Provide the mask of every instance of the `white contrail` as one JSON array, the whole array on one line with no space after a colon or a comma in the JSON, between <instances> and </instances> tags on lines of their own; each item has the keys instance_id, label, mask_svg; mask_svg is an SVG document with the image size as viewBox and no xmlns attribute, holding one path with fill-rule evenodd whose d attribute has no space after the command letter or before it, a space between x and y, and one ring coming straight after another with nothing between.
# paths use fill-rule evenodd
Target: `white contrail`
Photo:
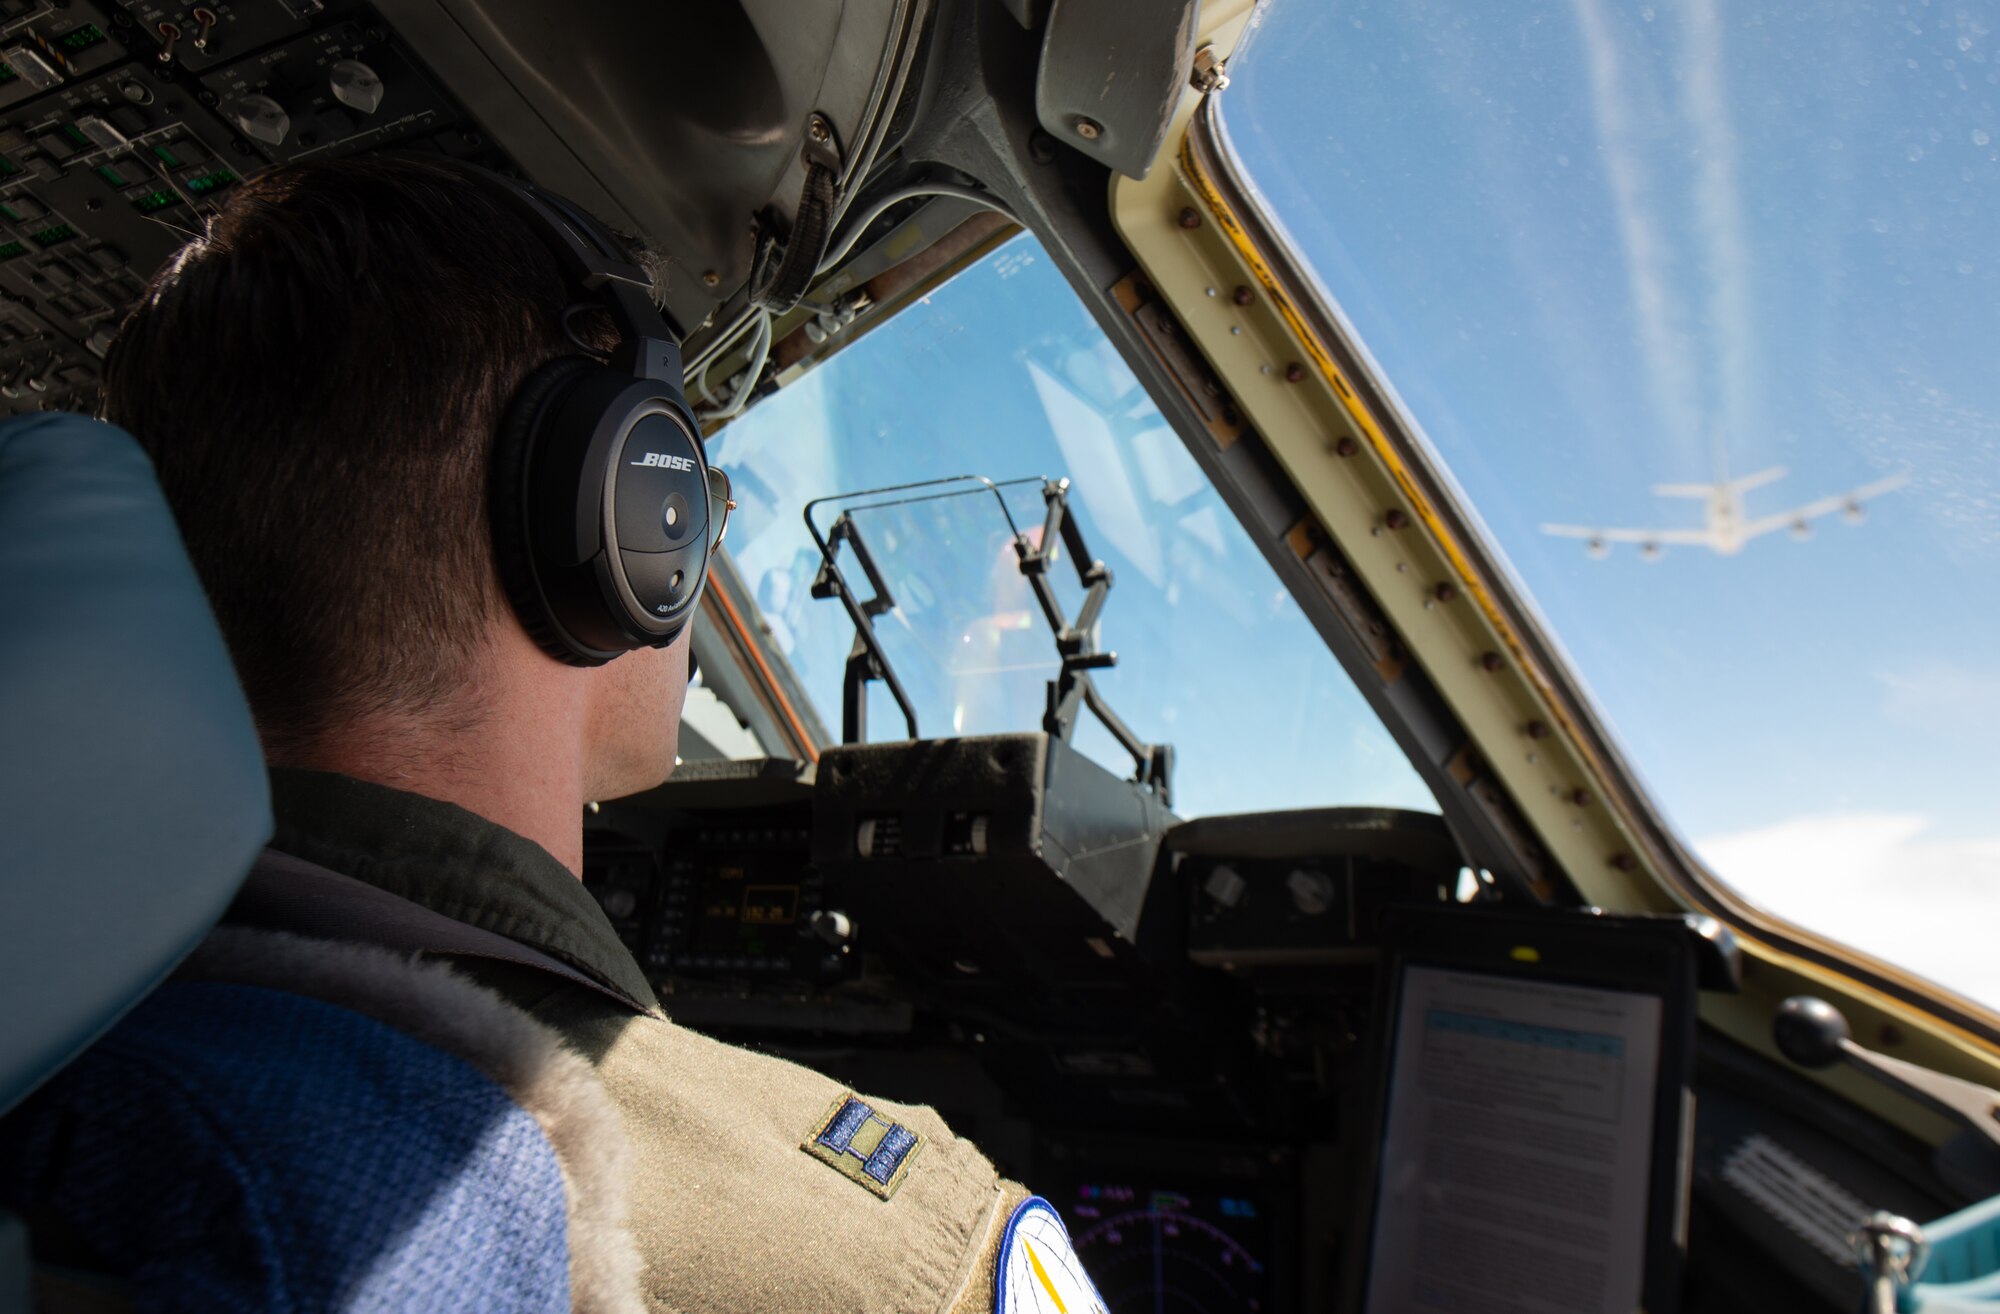
<instances>
[{"instance_id":1,"label":"white contrail","mask_svg":"<svg viewBox=\"0 0 2000 1314\"><path fill-rule=\"evenodd\" d=\"M1709 314L1719 393L1716 417L1726 438L1739 442L1754 430L1752 407L1754 332L1749 294L1750 264L1739 185L1738 156L1723 81L1722 30L1713 0L1690 0L1686 9L1690 72L1683 86L1682 109L1694 132L1698 163L1694 189L1695 227L1706 250Z\"/></svg>"},{"instance_id":2,"label":"white contrail","mask_svg":"<svg viewBox=\"0 0 2000 1314\"><path fill-rule=\"evenodd\" d=\"M1674 321L1678 318L1666 275L1667 255L1648 204L1645 180L1633 142L1624 100L1626 79L1600 0L1574 0L1588 70L1593 114L1624 251L1628 288L1637 319L1638 336L1656 412L1665 422L1662 428L1679 440L1700 432L1696 370Z\"/></svg>"}]
</instances>

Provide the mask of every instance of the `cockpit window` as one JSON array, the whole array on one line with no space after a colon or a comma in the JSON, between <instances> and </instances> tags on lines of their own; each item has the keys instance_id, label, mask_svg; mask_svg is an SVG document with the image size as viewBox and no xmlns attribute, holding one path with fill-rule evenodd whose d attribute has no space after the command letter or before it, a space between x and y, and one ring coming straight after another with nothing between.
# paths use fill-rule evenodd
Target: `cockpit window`
<instances>
[{"instance_id":1,"label":"cockpit window","mask_svg":"<svg viewBox=\"0 0 2000 1314\"><path fill-rule=\"evenodd\" d=\"M811 596L820 558L800 514L810 499L954 475L1070 480L1068 500L1091 549L1114 573L1097 642L1118 664L1093 676L1108 703L1140 739L1175 746L1174 808L1183 815L1335 804L1391 805L1436 810L1429 794L1135 378L1033 237L1017 237L753 408L711 441L713 457L732 472L739 506L727 546L777 645L789 658L829 727L840 725L842 677L855 631L839 603ZM1056 645L1017 568L1006 518L990 494L854 512L896 607L876 621L888 657L910 693L924 738L1039 729ZM1133 759L1086 715L1078 722L1077 745L1109 768L1129 775ZM1038 536L1045 514L1040 479L1001 490L1018 525ZM869 709L871 738L898 740L909 733L893 701L876 685ZM1059 596L1074 619L1082 594L1067 560L1054 571ZM877 498L836 503L819 512L823 528L841 508Z\"/></svg>"},{"instance_id":2,"label":"cockpit window","mask_svg":"<svg viewBox=\"0 0 2000 1314\"><path fill-rule=\"evenodd\" d=\"M2000 969L1986 930L2000 914L2000 828L1991 805L2000 707L2000 369L2000 41L1991 7L1958 4L1660 3L1445 4L1402 0L1268 0L1231 62L1220 113L1236 168L1312 269L1528 588L1661 801L1708 866L1759 904L1998 1005Z\"/></svg>"}]
</instances>

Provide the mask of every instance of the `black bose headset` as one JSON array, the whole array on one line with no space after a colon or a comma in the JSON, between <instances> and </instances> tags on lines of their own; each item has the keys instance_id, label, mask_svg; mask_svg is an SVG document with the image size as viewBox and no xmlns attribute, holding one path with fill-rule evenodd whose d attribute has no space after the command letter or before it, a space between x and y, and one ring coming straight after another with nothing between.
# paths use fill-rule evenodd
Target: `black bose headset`
<instances>
[{"instance_id":1,"label":"black bose headset","mask_svg":"<svg viewBox=\"0 0 2000 1314\"><path fill-rule=\"evenodd\" d=\"M504 411L493 455L491 517L501 580L525 629L547 653L575 665L596 666L637 647L669 645L693 618L730 506L727 479L708 467L698 424L683 395L681 351L651 298L651 281L608 231L572 202L526 183L481 169L476 172L499 185L536 224L580 291L578 308L602 306L621 338L608 360L580 354L558 357L527 377Z\"/></svg>"}]
</instances>

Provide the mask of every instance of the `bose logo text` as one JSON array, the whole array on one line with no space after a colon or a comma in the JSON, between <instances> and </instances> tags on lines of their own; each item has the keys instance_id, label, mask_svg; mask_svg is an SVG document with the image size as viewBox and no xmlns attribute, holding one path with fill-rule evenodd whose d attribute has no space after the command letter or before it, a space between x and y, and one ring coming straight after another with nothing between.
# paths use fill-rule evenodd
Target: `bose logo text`
<instances>
[{"instance_id":1,"label":"bose logo text","mask_svg":"<svg viewBox=\"0 0 2000 1314\"><path fill-rule=\"evenodd\" d=\"M662 453L646 453L642 459L628 463L634 466L665 468L690 472L694 470L695 464L692 458Z\"/></svg>"}]
</instances>

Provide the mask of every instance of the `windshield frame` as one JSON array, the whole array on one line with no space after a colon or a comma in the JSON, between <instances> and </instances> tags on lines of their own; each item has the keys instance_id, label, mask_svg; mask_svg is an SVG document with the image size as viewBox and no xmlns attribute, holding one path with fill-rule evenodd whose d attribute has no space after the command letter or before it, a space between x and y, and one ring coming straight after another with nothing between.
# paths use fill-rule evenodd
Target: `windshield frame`
<instances>
[{"instance_id":1,"label":"windshield frame","mask_svg":"<svg viewBox=\"0 0 2000 1314\"><path fill-rule=\"evenodd\" d=\"M1630 843L1631 851L1611 854L1607 864L1620 876L1655 881L1676 903L1733 927L1776 955L1831 970L1865 988L1922 1010L1987 1048L2000 1046L2000 1013L1914 972L1781 918L1745 898L1703 865L1644 786L1551 630L1528 599L1527 592L1332 297L1286 234L1282 218L1269 212L1227 138L1220 95L1209 94L1197 106L1178 149L1177 169L1282 309L1291 329L1308 349L1324 352L1323 367L1350 411L1369 434L1375 452L1409 493L1426 528L1556 722L1548 738L1570 748L1593 780L1596 796ZM1557 848L1561 837L1544 835Z\"/></svg>"}]
</instances>

